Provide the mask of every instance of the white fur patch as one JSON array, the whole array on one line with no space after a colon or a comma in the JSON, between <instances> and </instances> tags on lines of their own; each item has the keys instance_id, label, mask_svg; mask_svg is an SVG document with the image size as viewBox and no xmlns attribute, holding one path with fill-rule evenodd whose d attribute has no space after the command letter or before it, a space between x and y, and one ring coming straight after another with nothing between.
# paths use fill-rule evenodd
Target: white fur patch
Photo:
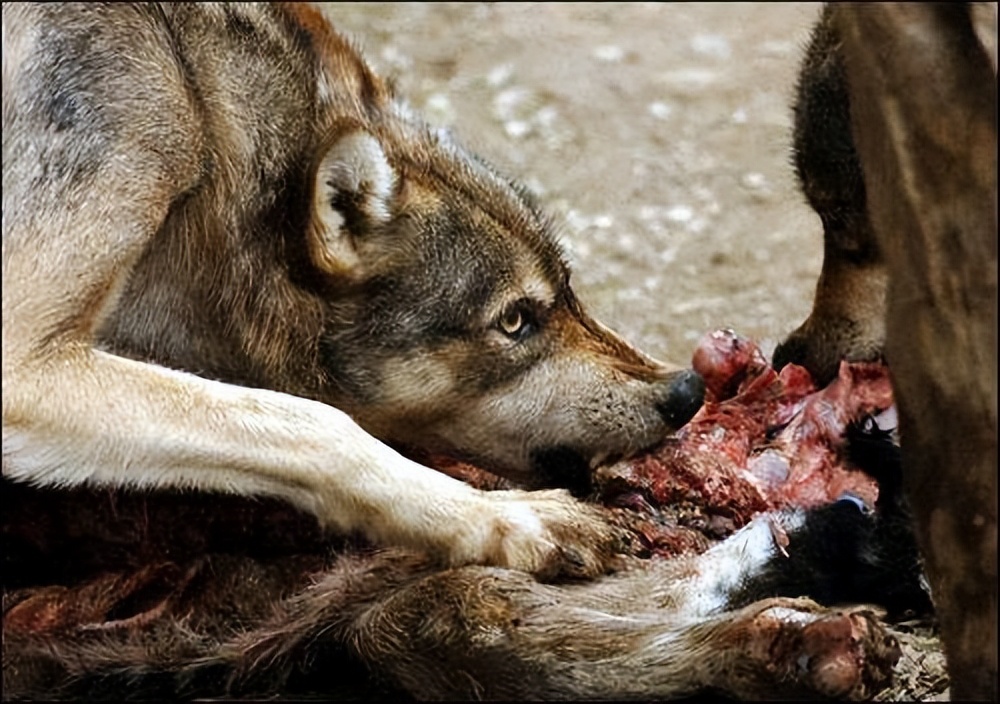
<instances>
[{"instance_id":1,"label":"white fur patch","mask_svg":"<svg viewBox=\"0 0 1000 704\"><path fill-rule=\"evenodd\" d=\"M687 590L688 602L685 608L691 612L706 615L727 609L731 593L760 572L780 551L775 539L775 532L781 530L790 531L800 527L805 519L803 512L792 512L780 515L780 522L777 514L760 514L739 531L706 552L699 560L699 572L692 580L691 587Z\"/></svg>"},{"instance_id":2,"label":"white fur patch","mask_svg":"<svg viewBox=\"0 0 1000 704\"><path fill-rule=\"evenodd\" d=\"M316 86L317 90L317 100L322 105L329 105L332 100L334 93L330 83L330 77L326 71L319 71L318 73Z\"/></svg>"},{"instance_id":3,"label":"white fur patch","mask_svg":"<svg viewBox=\"0 0 1000 704\"><path fill-rule=\"evenodd\" d=\"M997 3L993 2L988 3L979 2L970 4L969 11L972 21L973 28L979 41L990 61L994 74L998 72L998 8Z\"/></svg>"}]
</instances>

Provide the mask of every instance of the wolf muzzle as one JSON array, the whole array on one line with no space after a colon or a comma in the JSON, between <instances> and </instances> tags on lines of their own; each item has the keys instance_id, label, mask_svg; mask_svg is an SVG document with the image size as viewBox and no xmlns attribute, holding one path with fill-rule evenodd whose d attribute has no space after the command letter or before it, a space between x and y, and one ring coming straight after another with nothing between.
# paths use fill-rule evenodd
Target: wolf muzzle
<instances>
[{"instance_id":1,"label":"wolf muzzle","mask_svg":"<svg viewBox=\"0 0 1000 704\"><path fill-rule=\"evenodd\" d=\"M558 487L568 489L574 496L583 497L588 495L592 488L592 468L589 461L579 451L567 446L557 446L532 452L532 463L538 488ZM670 431L677 430L691 419L702 406L705 395L705 382L699 374L692 370L682 370L664 381L663 397L655 402L655 408Z\"/></svg>"}]
</instances>

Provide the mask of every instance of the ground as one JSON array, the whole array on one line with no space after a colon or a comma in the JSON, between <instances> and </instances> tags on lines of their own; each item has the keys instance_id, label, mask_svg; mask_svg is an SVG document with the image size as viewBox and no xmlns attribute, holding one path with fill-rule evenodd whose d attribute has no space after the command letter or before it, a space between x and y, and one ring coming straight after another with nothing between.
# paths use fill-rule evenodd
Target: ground
<instances>
[{"instance_id":1,"label":"ground","mask_svg":"<svg viewBox=\"0 0 1000 704\"><path fill-rule=\"evenodd\" d=\"M807 316L822 259L821 225L798 191L791 163L791 101L798 65L819 3L743 4L725 3L677 4L647 3L327 3L324 8L337 27L355 40L382 75L392 76L402 94L435 125L453 130L459 140L527 185L553 216L574 272L575 290L594 315L654 357L688 365L696 342L705 331L728 326L759 341L766 352ZM934 698L941 685L941 656L936 643L908 633L905 625L898 631L905 644L899 686L885 698Z\"/></svg>"}]
</instances>

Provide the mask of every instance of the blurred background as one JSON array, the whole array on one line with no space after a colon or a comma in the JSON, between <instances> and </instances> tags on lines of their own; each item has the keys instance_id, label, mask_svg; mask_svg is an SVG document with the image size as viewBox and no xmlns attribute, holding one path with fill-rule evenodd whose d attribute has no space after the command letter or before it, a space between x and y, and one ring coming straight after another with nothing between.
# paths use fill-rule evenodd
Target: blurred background
<instances>
[{"instance_id":1,"label":"blurred background","mask_svg":"<svg viewBox=\"0 0 1000 704\"><path fill-rule=\"evenodd\" d=\"M532 189L556 221L580 297L595 316L653 356L687 365L699 336L718 327L730 327L761 342L767 352L807 316L822 259L821 225L798 191L790 161L791 101L799 64L819 3L742 4L580 3L324 3L324 9L339 29L353 38L379 72L396 80L400 93L435 126L451 128L460 141Z\"/></svg>"}]
</instances>

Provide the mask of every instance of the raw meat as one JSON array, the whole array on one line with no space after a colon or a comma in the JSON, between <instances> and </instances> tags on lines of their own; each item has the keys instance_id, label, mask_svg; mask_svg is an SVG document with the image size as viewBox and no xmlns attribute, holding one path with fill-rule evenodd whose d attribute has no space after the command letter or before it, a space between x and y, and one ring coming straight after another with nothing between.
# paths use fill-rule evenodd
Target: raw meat
<instances>
[{"instance_id":1,"label":"raw meat","mask_svg":"<svg viewBox=\"0 0 1000 704\"><path fill-rule=\"evenodd\" d=\"M892 407L892 395L887 367L876 363L842 363L837 378L825 388L817 391L807 371L797 365L787 365L779 374L768 363L756 344L727 329L705 335L694 354L693 365L706 381L706 403L685 427L645 454L596 471L595 480L601 500L608 505L630 508L647 518L640 529L654 553L667 554L704 547L687 529L692 529L710 538L722 538L747 523L755 513L794 506L810 508L850 495L872 507L878 496L878 486L871 477L850 467L841 453L846 427Z\"/></svg>"}]
</instances>

